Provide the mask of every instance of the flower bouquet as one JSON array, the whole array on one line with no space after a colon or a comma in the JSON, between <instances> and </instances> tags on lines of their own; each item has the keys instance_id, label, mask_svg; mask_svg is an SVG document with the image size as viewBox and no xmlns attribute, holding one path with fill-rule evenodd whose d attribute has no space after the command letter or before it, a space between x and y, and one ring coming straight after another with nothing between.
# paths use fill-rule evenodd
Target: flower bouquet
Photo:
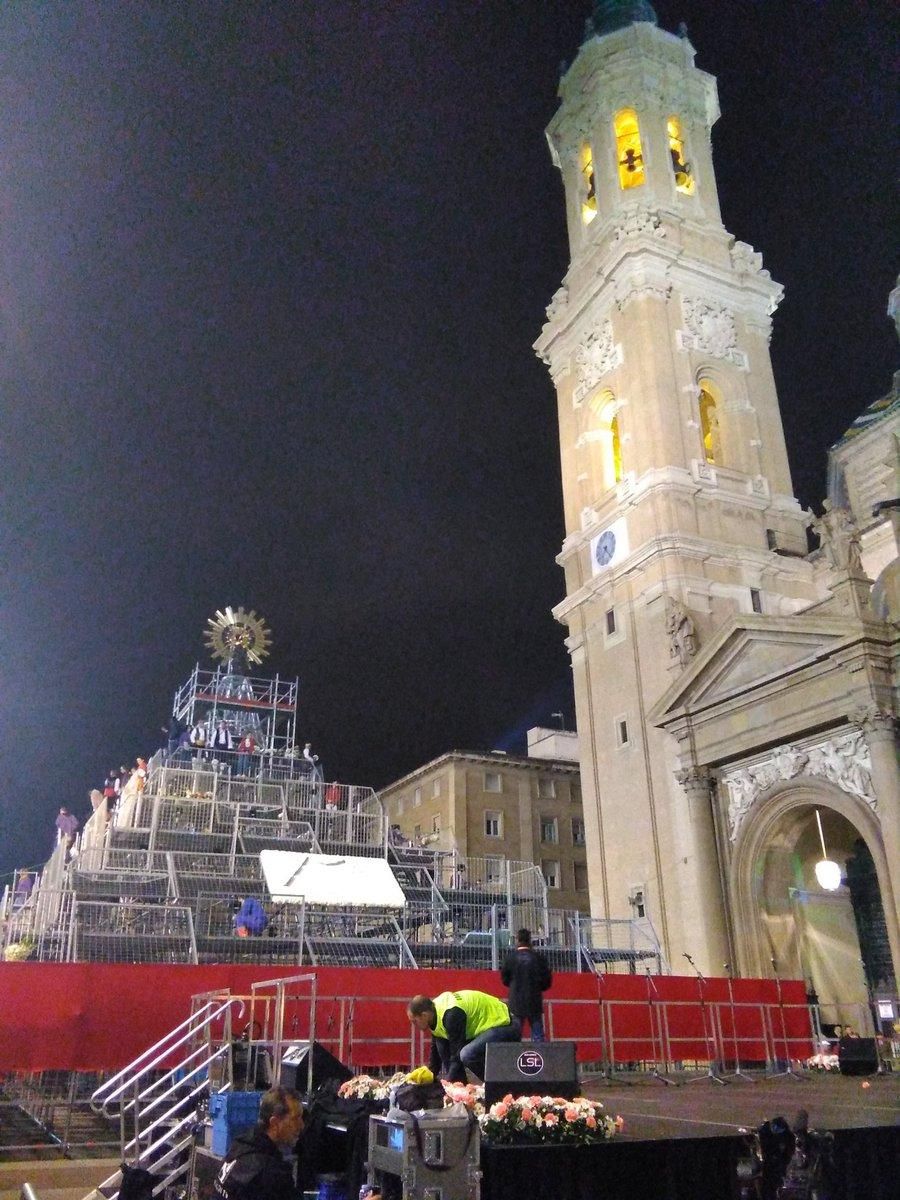
<instances>
[{"instance_id":1,"label":"flower bouquet","mask_svg":"<svg viewBox=\"0 0 900 1200\"><path fill-rule=\"evenodd\" d=\"M377 1078L366 1074L355 1076L341 1084L338 1090L338 1096L345 1099L361 1099L380 1103L389 1101L392 1088L404 1082L406 1075L400 1071L387 1080Z\"/></svg>"},{"instance_id":2,"label":"flower bouquet","mask_svg":"<svg viewBox=\"0 0 900 1200\"><path fill-rule=\"evenodd\" d=\"M10 943L5 949L3 956L4 960L13 962L26 960L30 957L34 950L34 943L24 939L23 941Z\"/></svg>"},{"instance_id":3,"label":"flower bouquet","mask_svg":"<svg viewBox=\"0 0 900 1200\"><path fill-rule=\"evenodd\" d=\"M821 1051L809 1057L806 1061L806 1067L811 1070L815 1070L829 1072L836 1072L840 1070L839 1058L837 1054L829 1053L825 1051Z\"/></svg>"},{"instance_id":4,"label":"flower bouquet","mask_svg":"<svg viewBox=\"0 0 900 1200\"><path fill-rule=\"evenodd\" d=\"M482 1137L493 1145L514 1144L588 1145L604 1141L612 1137L624 1124L621 1117L614 1118L604 1112L602 1104L582 1097L571 1099L545 1096L515 1097L507 1094L478 1117Z\"/></svg>"},{"instance_id":5,"label":"flower bouquet","mask_svg":"<svg viewBox=\"0 0 900 1200\"><path fill-rule=\"evenodd\" d=\"M445 1093L445 1106L451 1106L455 1104L460 1104L480 1118L485 1112L484 1101L484 1086L471 1084L443 1081L443 1086Z\"/></svg>"}]
</instances>

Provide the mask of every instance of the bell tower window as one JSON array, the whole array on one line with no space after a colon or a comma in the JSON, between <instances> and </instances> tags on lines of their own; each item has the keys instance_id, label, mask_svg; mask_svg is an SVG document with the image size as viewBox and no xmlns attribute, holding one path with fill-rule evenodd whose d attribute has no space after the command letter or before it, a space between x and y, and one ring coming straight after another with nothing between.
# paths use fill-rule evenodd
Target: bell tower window
<instances>
[{"instance_id":1,"label":"bell tower window","mask_svg":"<svg viewBox=\"0 0 900 1200\"><path fill-rule=\"evenodd\" d=\"M667 131L669 150L677 191L684 194L693 194L695 183L690 164L686 161L685 156L683 137L680 120L675 115L668 117L667 126Z\"/></svg>"},{"instance_id":2,"label":"bell tower window","mask_svg":"<svg viewBox=\"0 0 900 1200\"><path fill-rule=\"evenodd\" d=\"M609 389L605 389L589 401L589 408L592 415L592 430L588 438L595 446L599 459L599 463L595 460L595 470L599 468L603 491L607 491L623 479L622 451L617 404L614 394Z\"/></svg>"},{"instance_id":3,"label":"bell tower window","mask_svg":"<svg viewBox=\"0 0 900 1200\"><path fill-rule=\"evenodd\" d=\"M644 164L637 113L632 109L623 109L614 117L614 129L616 141L618 170L620 187L625 190L642 185L645 179Z\"/></svg>"},{"instance_id":4,"label":"bell tower window","mask_svg":"<svg viewBox=\"0 0 900 1200\"><path fill-rule=\"evenodd\" d=\"M621 443L619 429L618 415L614 414L611 418L610 422L611 444L612 468L615 483L620 483L623 477Z\"/></svg>"},{"instance_id":5,"label":"bell tower window","mask_svg":"<svg viewBox=\"0 0 900 1200\"><path fill-rule=\"evenodd\" d=\"M582 183L582 194L581 213L583 225L588 225L597 216L597 204L592 150L589 144L585 143L581 147L579 164Z\"/></svg>"},{"instance_id":6,"label":"bell tower window","mask_svg":"<svg viewBox=\"0 0 900 1200\"><path fill-rule=\"evenodd\" d=\"M719 418L720 410L716 391L708 381L701 381L699 385L700 389L699 408L701 436L706 463L722 465L722 451Z\"/></svg>"}]
</instances>

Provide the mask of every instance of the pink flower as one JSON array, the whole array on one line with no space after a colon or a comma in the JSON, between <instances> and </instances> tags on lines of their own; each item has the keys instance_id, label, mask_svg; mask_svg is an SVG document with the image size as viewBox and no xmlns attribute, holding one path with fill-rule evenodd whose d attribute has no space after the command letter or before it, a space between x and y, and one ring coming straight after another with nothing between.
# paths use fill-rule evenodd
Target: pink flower
<instances>
[{"instance_id":1,"label":"pink flower","mask_svg":"<svg viewBox=\"0 0 900 1200\"><path fill-rule=\"evenodd\" d=\"M556 1114L551 1112L552 1113L547 1113L544 1117L544 1124L549 1126L553 1126L558 1124L559 1119Z\"/></svg>"},{"instance_id":2,"label":"pink flower","mask_svg":"<svg viewBox=\"0 0 900 1200\"><path fill-rule=\"evenodd\" d=\"M621 1131L625 1126L625 1121L621 1115L617 1115L614 1122L615 1127L617 1131Z\"/></svg>"},{"instance_id":3,"label":"pink flower","mask_svg":"<svg viewBox=\"0 0 900 1200\"><path fill-rule=\"evenodd\" d=\"M509 1105L501 1101L492 1106L491 1111L491 1115L496 1118L502 1120L508 1115L509 1109Z\"/></svg>"},{"instance_id":4,"label":"pink flower","mask_svg":"<svg viewBox=\"0 0 900 1200\"><path fill-rule=\"evenodd\" d=\"M579 1116L579 1111L575 1108L570 1106L565 1109L565 1116L566 1120L571 1122L577 1120Z\"/></svg>"},{"instance_id":5,"label":"pink flower","mask_svg":"<svg viewBox=\"0 0 900 1200\"><path fill-rule=\"evenodd\" d=\"M531 1122L534 1118L534 1114L532 1109L528 1107L523 1107L521 1111L521 1119L526 1122Z\"/></svg>"},{"instance_id":6,"label":"pink flower","mask_svg":"<svg viewBox=\"0 0 900 1200\"><path fill-rule=\"evenodd\" d=\"M589 1116L585 1118L585 1122L588 1128L592 1129L596 1128L597 1124L596 1118L593 1116Z\"/></svg>"}]
</instances>

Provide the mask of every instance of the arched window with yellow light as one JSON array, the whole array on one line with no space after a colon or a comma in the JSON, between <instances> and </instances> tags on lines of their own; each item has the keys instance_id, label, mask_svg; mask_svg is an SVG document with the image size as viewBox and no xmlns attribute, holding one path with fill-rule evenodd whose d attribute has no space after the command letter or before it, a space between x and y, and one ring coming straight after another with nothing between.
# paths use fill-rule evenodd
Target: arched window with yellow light
<instances>
[{"instance_id":1,"label":"arched window with yellow light","mask_svg":"<svg viewBox=\"0 0 900 1200\"><path fill-rule=\"evenodd\" d=\"M614 393L607 388L592 397L588 404L591 424L589 439L593 446L594 471L599 474L602 490L607 491L623 479L622 443L618 406Z\"/></svg>"},{"instance_id":2,"label":"arched window with yellow light","mask_svg":"<svg viewBox=\"0 0 900 1200\"><path fill-rule=\"evenodd\" d=\"M588 225L597 216L597 205L592 148L589 143L584 143L581 148L579 156L579 165L582 184L581 189L581 217L584 225Z\"/></svg>"},{"instance_id":3,"label":"arched window with yellow light","mask_svg":"<svg viewBox=\"0 0 900 1200\"><path fill-rule=\"evenodd\" d=\"M631 108L622 110L614 116L614 129L616 141L618 172L620 187L625 190L642 185L645 180L644 162L637 113Z\"/></svg>"},{"instance_id":4,"label":"arched window with yellow light","mask_svg":"<svg viewBox=\"0 0 900 1200\"><path fill-rule=\"evenodd\" d=\"M722 466L723 458L720 423L721 413L721 398L717 388L708 380L702 378L699 382L699 403L700 431L704 455L707 463Z\"/></svg>"},{"instance_id":5,"label":"arched window with yellow light","mask_svg":"<svg viewBox=\"0 0 900 1200\"><path fill-rule=\"evenodd\" d=\"M680 119L672 114L667 121L667 134L670 158L677 191L686 194L693 194L695 183L691 166L686 160L683 134Z\"/></svg>"}]
</instances>

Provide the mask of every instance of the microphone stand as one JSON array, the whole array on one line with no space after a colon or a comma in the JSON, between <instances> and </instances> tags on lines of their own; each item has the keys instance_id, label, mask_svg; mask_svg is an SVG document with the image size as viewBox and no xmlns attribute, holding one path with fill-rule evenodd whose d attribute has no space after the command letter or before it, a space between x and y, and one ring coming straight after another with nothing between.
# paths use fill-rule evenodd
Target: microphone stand
<instances>
[{"instance_id":1,"label":"microphone stand","mask_svg":"<svg viewBox=\"0 0 900 1200\"><path fill-rule=\"evenodd\" d=\"M724 964L727 972L729 1007L732 1025L732 1038L734 1050L735 1070L722 1078L729 1079L739 1079L752 1083L752 1077L742 1070L739 1053L739 1043L736 1019L736 1010L733 989L733 971L730 963Z\"/></svg>"},{"instance_id":2,"label":"microphone stand","mask_svg":"<svg viewBox=\"0 0 900 1200\"><path fill-rule=\"evenodd\" d=\"M695 972L698 980L698 993L700 1002L703 1036L708 1054L711 1044L714 1053L708 1062L706 1074L685 1081L689 1083L700 1082L707 1080L725 1086L728 1082L719 1071L718 1050L716 1043L714 1027L710 1038L710 1029L707 1019L707 1007L704 988L705 978L698 968L689 954L684 953L683 957L687 960Z\"/></svg>"},{"instance_id":3,"label":"microphone stand","mask_svg":"<svg viewBox=\"0 0 900 1200\"><path fill-rule=\"evenodd\" d=\"M780 1014L781 1036L785 1057L785 1070L778 1070L778 1061L776 1052L774 1031L772 1031L772 1049L773 1053L772 1068L766 1073L769 1078L789 1077L799 1082L807 1082L792 1066L787 1036L783 997L780 976L778 972L776 959L774 957L770 959L774 971L777 991L777 1001Z\"/></svg>"},{"instance_id":4,"label":"microphone stand","mask_svg":"<svg viewBox=\"0 0 900 1200\"><path fill-rule=\"evenodd\" d=\"M616 1074L615 1067L611 1050L612 1036L612 1018L602 992L602 988L605 981L605 973L595 967L595 976L597 984L597 994L600 1013L600 1022L603 1066L600 1078L600 1082L607 1086L624 1085L631 1086L634 1081L624 1079Z\"/></svg>"},{"instance_id":5,"label":"microphone stand","mask_svg":"<svg viewBox=\"0 0 900 1200\"><path fill-rule=\"evenodd\" d=\"M650 1077L667 1086L679 1086L678 1082L659 1068L660 1060L667 1069L669 1064L668 1058L663 1058L667 1050L662 1026L663 1014L657 1011L658 1005L654 1006L654 996L658 1002L657 988L653 980L648 966L646 973L647 987L647 998L649 1011L651 1040L655 1063L650 1072ZM657 1058L657 1044L656 1027L659 1031L659 1038L658 1045L660 1054ZM654 1025L654 1014L657 1010L656 1025Z\"/></svg>"}]
</instances>

